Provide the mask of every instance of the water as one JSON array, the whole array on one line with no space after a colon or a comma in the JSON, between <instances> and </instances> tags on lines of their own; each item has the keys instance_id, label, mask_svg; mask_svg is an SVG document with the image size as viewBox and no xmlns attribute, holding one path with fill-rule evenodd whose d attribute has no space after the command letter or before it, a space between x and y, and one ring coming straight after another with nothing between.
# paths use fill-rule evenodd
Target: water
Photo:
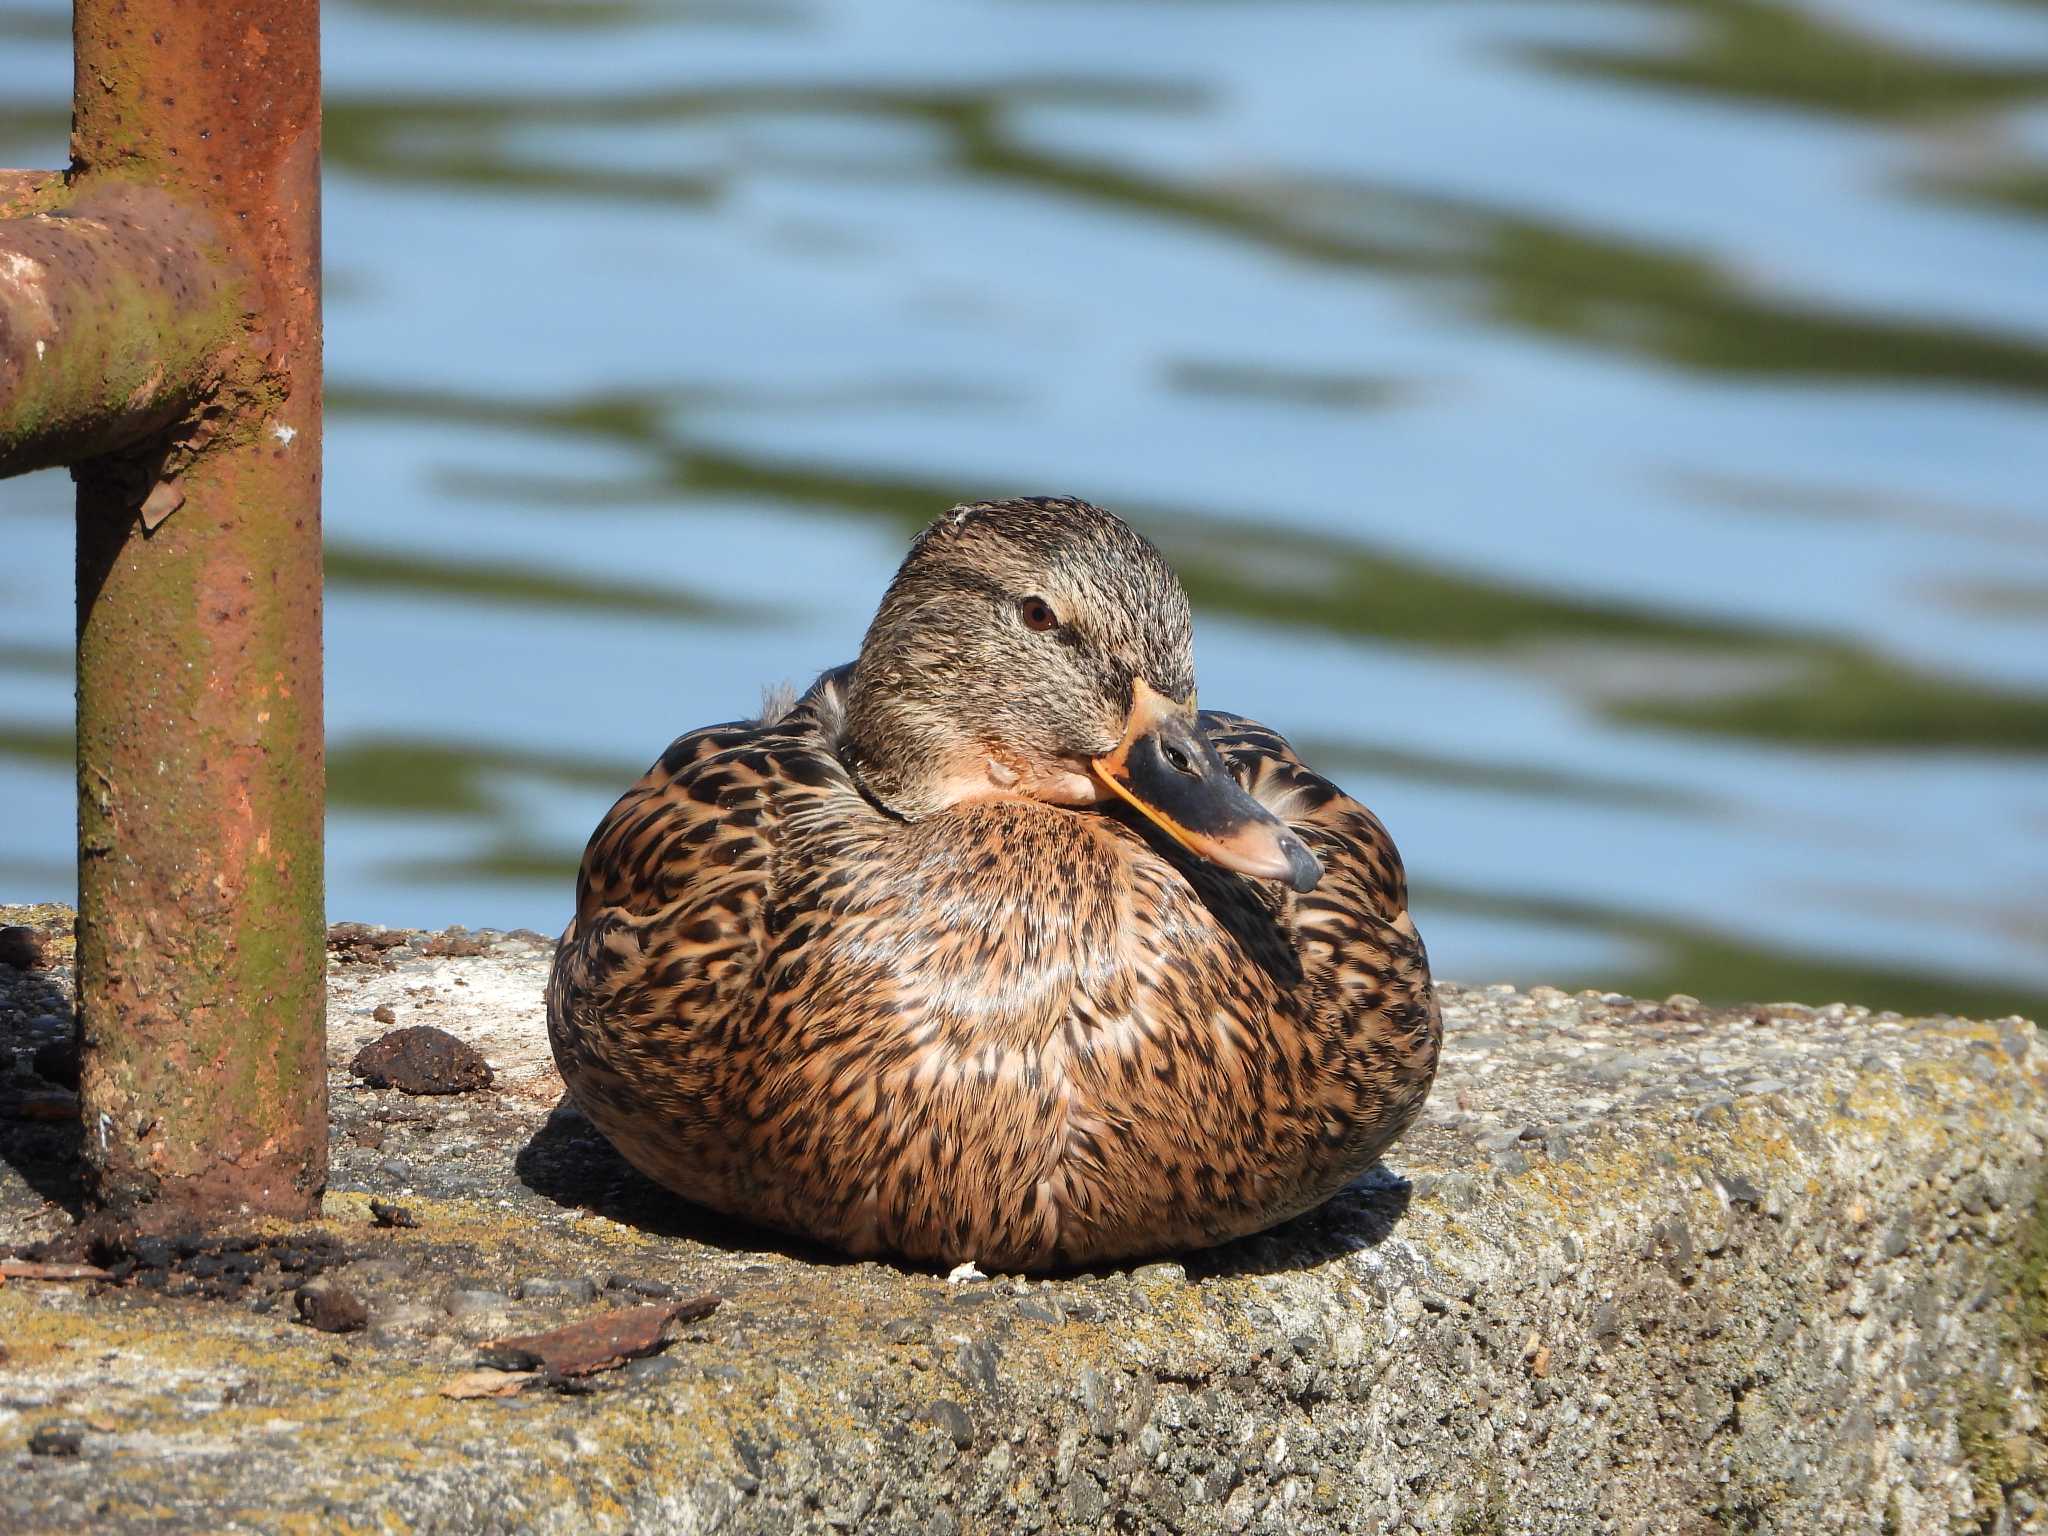
<instances>
[{"instance_id":1,"label":"water","mask_svg":"<svg viewBox=\"0 0 2048 1536\"><path fill-rule=\"evenodd\" d=\"M950 503L986 493L1078 492L1132 515L1170 551L1196 599L1203 701L1266 718L1383 815L1406 855L1438 971L1447 976L2042 1013L2048 982L2048 6L2036 0L1610 0L1587 4L1230 0L328 1L330 913L395 923L559 927L582 840L613 797L679 730L750 711L762 686L846 659L910 531ZM42 897L71 885L69 485L47 476L0 484L0 897ZM70 76L64 13L36 0L0 0L0 163L57 163Z\"/></svg>"}]
</instances>

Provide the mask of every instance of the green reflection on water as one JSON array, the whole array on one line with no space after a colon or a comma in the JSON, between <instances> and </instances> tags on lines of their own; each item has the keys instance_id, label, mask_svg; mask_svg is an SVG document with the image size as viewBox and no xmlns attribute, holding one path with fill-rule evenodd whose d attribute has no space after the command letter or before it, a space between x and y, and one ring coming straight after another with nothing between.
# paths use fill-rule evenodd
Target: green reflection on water
<instances>
[{"instance_id":1,"label":"green reflection on water","mask_svg":"<svg viewBox=\"0 0 2048 1536\"><path fill-rule=\"evenodd\" d=\"M1405 278L1510 326L1590 347L1705 371L2048 391L2048 348L2027 337L1857 313L1754 291L1716 263L1689 253L1467 201L1367 183L1307 177L1249 184L1177 180L1032 144L1012 130L1018 110L1070 107L1131 112L1192 111L1205 103L1202 91L1144 80L1024 80L960 90L816 87L733 87L577 96L338 99L329 102L324 145L330 167L366 176L512 192L698 207L716 199L733 170L670 172L615 167L600 156L541 160L528 148L546 127L646 130L778 115L797 120L865 119L924 127L943 146L954 173L1175 223L1295 259ZM1793 34L1758 51L1809 60L1758 73L1730 64L1724 78L1823 106L1836 98L1894 103L1993 104L2048 89L2048 71L1968 66L1897 51L1803 17L1780 22L1782 7L1671 0L1675 8L1716 19L1733 36ZM1684 63L1695 56L1552 50L1543 56L1556 66L1716 89L1724 74ZM1826 61L1806 30L1864 49L1852 58L1907 61L1902 93ZM44 108L0 109L0 143L12 132L57 132L62 118ZM914 154L896 174L923 183L935 174L929 157ZM885 175L878 165L858 174L833 161L835 176Z\"/></svg>"},{"instance_id":2,"label":"green reflection on water","mask_svg":"<svg viewBox=\"0 0 2048 1536\"><path fill-rule=\"evenodd\" d=\"M71 726L42 727L10 722L0 725L0 754L37 764L70 767L75 759L75 735Z\"/></svg>"},{"instance_id":3,"label":"green reflection on water","mask_svg":"<svg viewBox=\"0 0 2048 1536\"><path fill-rule=\"evenodd\" d=\"M1886 40L1874 32L1774 0L1620 0L1628 8L1664 13L1683 19L1683 31L1675 46L1668 39L1633 45L1540 45L1523 48L1522 55L1546 67L1575 76L1884 124L1916 124L1995 112L2048 98L2048 66L2037 61L2009 64L1916 49ZM1916 177L1916 184L1934 195L2033 216L2048 215L2048 166L2022 156L2017 163L1938 170ZM2007 4L2043 8L2040 0L2006 0Z\"/></svg>"},{"instance_id":4,"label":"green reflection on water","mask_svg":"<svg viewBox=\"0 0 2048 1536\"><path fill-rule=\"evenodd\" d=\"M1171 560L1198 609L1270 625L1425 648L1532 654L1548 660L1559 646L1648 657L1627 687L1602 686L1593 702L1615 718L1680 729L1816 746L2048 751L2048 696L1925 674L1844 640L1808 631L1692 616L1457 572L1353 541L1265 521L1127 504L1118 507L1147 530ZM617 478L504 476L471 471L449 482L500 504L571 514L577 507L667 505L699 496L764 500L794 511L858 516L912 531L969 492L957 485L757 457L730 447L692 443L667 424L662 395L637 402L612 394L581 401L527 402L428 391L339 386L329 395L338 411L410 421L435 420L597 439L638 450L649 467ZM1691 654L1739 663L1717 686L1702 693L1682 659Z\"/></svg>"},{"instance_id":5,"label":"green reflection on water","mask_svg":"<svg viewBox=\"0 0 2048 1536\"><path fill-rule=\"evenodd\" d=\"M327 762L329 803L337 809L385 814L492 815L504 810L502 799L493 792L492 782L510 776L573 789L620 794L645 771L646 764L635 765L622 759L413 738L358 737L330 749ZM571 858L568 877L573 878L575 861Z\"/></svg>"},{"instance_id":6,"label":"green reflection on water","mask_svg":"<svg viewBox=\"0 0 2048 1536\"><path fill-rule=\"evenodd\" d=\"M670 587L619 580L574 576L540 566L470 558L439 558L415 552L402 553L329 542L324 558L328 585L351 590L430 596L447 600L492 602L569 611L585 611L689 621L713 621L729 625L763 621L773 610L708 598Z\"/></svg>"},{"instance_id":7,"label":"green reflection on water","mask_svg":"<svg viewBox=\"0 0 2048 1536\"><path fill-rule=\"evenodd\" d=\"M2019 164L1974 171L1955 171L1923 177L1924 184L1940 194L1998 209L2038 217L2048 217L2048 165Z\"/></svg>"},{"instance_id":8,"label":"green reflection on water","mask_svg":"<svg viewBox=\"0 0 2048 1536\"><path fill-rule=\"evenodd\" d=\"M722 146L708 169L670 171L612 164L592 145L751 119L867 122L920 131L928 146L851 169L818 150L816 165L837 178L922 183L941 176L1021 190L1294 262L1408 284L1528 336L1710 374L2041 393L2048 385L2048 349L2026 335L1873 316L1755 290L1734 272L1692 253L1480 203L1328 178L1187 181L1030 142L1019 114L1065 107L1136 114L1204 110L1205 92L1168 81L1022 80L957 90L800 87L334 101L327 124L329 165L344 174L495 194L706 211L768 154ZM1641 658L1630 686L1592 688L1594 708L1647 725L1826 748L2048 750L2048 698L1934 677L1823 633L1694 617L1459 572L1339 537L1273 528L1265 520L1124 505L1167 548L1203 611L1369 642L1521 660L1556 674L1576 655ZM1628 0L1626 9L1684 23L1658 43L1524 49L1540 67L1619 85L1758 103L1886 126L1992 113L2043 97L2048 67L1944 58L1769 0ZM560 433L638 450L645 470L609 478L515 475L464 467L441 479L454 493L571 517L577 509L749 498L807 514L871 519L906 532L975 487L768 458L692 440L672 423L691 392L524 402L346 387L332 393L335 412ZM1716 996L1848 996L1899 1007L2041 1011L2041 996L1953 978L1821 962L1600 906L1439 890L1424 894L1439 909L1576 927L1645 944L1654 968L1602 985ZM335 806L374 815L426 811L494 823L511 818L505 782L527 778L605 798L641 771L618 761L432 741L369 739L342 744L329 758ZM329 579L337 589L729 624L760 616L685 590L482 559L340 545L329 549ZM790 25L802 9L742 0L675 5L635 0L351 0L357 7L476 29L628 29L674 21ZM1506 764L1468 764L1359 744L1314 743L1319 762L1503 793L1711 816L1720 808L1641 783ZM1407 380L1295 373L1190 358L1165 365L1167 388L1294 409L1369 410L1398 400ZM2021 158L1926 172L1918 186L2020 213L2048 213L2048 169ZM468 865L411 869L410 878L538 880L567 895L575 852L527 845L509 825L495 850ZM3 727L0 753L70 771L69 731ZM62 143L63 114L48 107L0 105L0 142ZM1800 515L1941 517L1939 513L1796 491ZM18 646L0 651L0 672L56 677L70 670L68 649ZM60 40L67 27L54 12L0 7L0 38ZM2038 613L2039 591L2014 586L1966 594L1987 612ZM1734 663L1714 688L1695 686L1702 666ZM2002 536L2039 539L2038 526L2017 518ZM803 153L783 148L775 167L803 170ZM556 154L550 128L584 148Z\"/></svg>"},{"instance_id":9,"label":"green reflection on water","mask_svg":"<svg viewBox=\"0 0 2048 1536\"><path fill-rule=\"evenodd\" d=\"M783 27L801 22L805 13L800 6L769 0L345 0L350 9L395 15L407 20L432 19L472 23L482 27L569 30L610 30L650 24L713 23L726 26Z\"/></svg>"},{"instance_id":10,"label":"green reflection on water","mask_svg":"<svg viewBox=\"0 0 2048 1536\"><path fill-rule=\"evenodd\" d=\"M1922 531L2034 550L2048 548L2048 523L2023 513L1859 485L1798 483L1762 477L1681 469L1663 477L1666 485L1700 504L1746 514L1862 525L1893 524Z\"/></svg>"},{"instance_id":11,"label":"green reflection on water","mask_svg":"<svg viewBox=\"0 0 2048 1536\"><path fill-rule=\"evenodd\" d=\"M0 675L56 677L69 677L74 673L75 657L72 647L0 642Z\"/></svg>"},{"instance_id":12,"label":"green reflection on water","mask_svg":"<svg viewBox=\"0 0 2048 1536\"><path fill-rule=\"evenodd\" d=\"M1418 885L1413 897L1419 925L1427 932L1426 912L1432 907L1468 915L1553 924L1641 945L1653 956L1646 965L1593 977L1568 978L1557 985L1597 987L1641 997L1660 997L1681 991L1717 1003L1798 1000L1813 1003L1846 1001L1913 1014L1950 1013L1987 1019L2017 1014L2038 1020L2048 1018L2048 992L2017 985L1986 984L1977 976L1851 960L1831 961L1744 939L1691 921L1680 922L1602 904Z\"/></svg>"},{"instance_id":13,"label":"green reflection on water","mask_svg":"<svg viewBox=\"0 0 2048 1536\"><path fill-rule=\"evenodd\" d=\"M1362 742L1305 737L1292 741L1298 756L1325 775L1340 783L1396 779L1443 788L1592 805L1610 809L1648 810L1704 816L1721 814L1727 807L1711 798L1674 787L1633 779L1504 761L1460 758Z\"/></svg>"},{"instance_id":14,"label":"green reflection on water","mask_svg":"<svg viewBox=\"0 0 2048 1536\"><path fill-rule=\"evenodd\" d=\"M1168 364L1163 375L1169 388L1188 395L1255 401L1290 407L1335 410L1381 408L1400 403L1416 394L1416 385L1396 378L1184 360Z\"/></svg>"},{"instance_id":15,"label":"green reflection on water","mask_svg":"<svg viewBox=\"0 0 2048 1536\"><path fill-rule=\"evenodd\" d=\"M1709 260L1678 251L1471 202L1371 184L1314 179L1244 185L1177 181L1032 145L1009 131L1017 109L1068 106L1131 111L1185 110L1201 105L1200 93L1135 82L1019 82L969 91L749 88L513 100L336 102L329 110L330 163L368 174L587 196L613 202L626 197L695 204L715 195L719 172L675 176L616 170L599 163L534 162L506 145L513 130L543 124L642 128L773 114L816 119L863 118L919 124L942 138L958 173L1190 226L1310 262L1404 277L1477 307L1494 321L1571 342L1703 371L1964 385L2031 392L2048 391L2048 349L2030 339L1960 326L1865 315L1758 293ZM927 181L933 171L921 155L903 168L903 176Z\"/></svg>"},{"instance_id":16,"label":"green reflection on water","mask_svg":"<svg viewBox=\"0 0 2048 1536\"><path fill-rule=\"evenodd\" d=\"M1687 23L1676 47L1663 39L1637 46L1531 46L1525 54L1560 70L1667 89L1682 89L1809 111L1893 121L2004 107L2048 92L2048 66L2033 63L2010 65L1911 49L1859 28L1774 0L1622 0L1627 8L1672 14Z\"/></svg>"},{"instance_id":17,"label":"green reflection on water","mask_svg":"<svg viewBox=\"0 0 2048 1536\"><path fill-rule=\"evenodd\" d=\"M47 43L67 42L72 35L69 15L42 8L22 8L0 5L0 38Z\"/></svg>"}]
</instances>

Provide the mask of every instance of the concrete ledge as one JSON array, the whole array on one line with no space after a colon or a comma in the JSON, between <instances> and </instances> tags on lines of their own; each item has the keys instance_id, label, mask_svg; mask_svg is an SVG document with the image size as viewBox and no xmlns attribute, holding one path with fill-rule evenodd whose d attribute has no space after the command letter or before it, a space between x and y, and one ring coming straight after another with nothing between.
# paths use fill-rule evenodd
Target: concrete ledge
<instances>
[{"instance_id":1,"label":"concrete ledge","mask_svg":"<svg viewBox=\"0 0 2048 1536\"><path fill-rule=\"evenodd\" d=\"M329 976L336 1133L333 1190L318 1228L252 1230L243 1283L177 1271L166 1290L14 1280L0 1289L0 1522L7 1530L956 1531L1927 1532L2040 1529L2040 1335L2048 1244L2034 1214L2048 1124L2048 1058L2029 1023L1896 1018L1847 1007L1724 1010L1559 992L1445 989L1448 1050L1429 1115L1381 1173L1283 1230L1180 1262L1040 1283L971 1281L833 1261L679 1207L631 1173L557 1097L538 1003L550 946L536 935L343 935ZM725 1304L660 1355L592 1379L591 1390L461 1402L437 1395L488 1336L547 1327L635 1297L617 1284L722 1294ZM353 1084L346 1061L392 1022L436 1024L478 1045L498 1071L492 1090L429 1100ZM66 1237L63 1155L76 1123L0 1118L0 1246ZM56 938L50 970L0 973L0 1082L19 1104L48 1091L9 1062L65 1012L68 941ZM333 1336L292 1321L290 1257L312 1246L369 1307L367 1331ZM407 1205L418 1227L374 1227L371 1196ZM30 1454L32 1436L76 1431L77 1456ZM36 908L35 920L59 936L69 914Z\"/></svg>"}]
</instances>

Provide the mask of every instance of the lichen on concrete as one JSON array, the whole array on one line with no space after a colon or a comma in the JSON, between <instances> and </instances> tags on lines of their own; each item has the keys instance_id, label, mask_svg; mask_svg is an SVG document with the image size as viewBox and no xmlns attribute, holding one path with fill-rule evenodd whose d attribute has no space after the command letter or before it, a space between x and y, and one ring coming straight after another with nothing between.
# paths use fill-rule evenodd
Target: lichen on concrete
<instances>
[{"instance_id":1,"label":"lichen on concrete","mask_svg":"<svg viewBox=\"0 0 2048 1536\"><path fill-rule=\"evenodd\" d=\"M2048 1237L2036 1201L2048 1126L2048 1058L2028 1022L1898 1018L1851 1007L1723 1009L1562 992L1445 988L1446 1057L1429 1114L1375 1173L1301 1221L1219 1251L1050 1281L976 1281L835 1258L687 1208L637 1177L558 1096L539 1010L550 945L538 935L337 932L329 978L332 1182L319 1223L249 1226L255 1257L323 1239L370 1315L363 1333L325 1335L293 1320L288 1274L154 1289L15 1281L0 1290L0 1523L12 1530L645 1531L1647 1532L2028 1530L2042 1525L2040 1394L2048 1367ZM661 1354L593 1379L591 1389L460 1402L438 1395L487 1338L566 1322L662 1287L725 1298ZM345 1070L356 1049L393 1025L436 1024L477 1046L495 1070L489 1091L431 1100L363 1088ZM0 1121L0 1245L72 1232L62 1121ZM0 1060L68 1026L62 945L51 970L0 977ZM80 1430L78 1457L29 1454L30 1437L54 1424ZM0 919L61 929L62 909L0 909ZM371 1198L405 1205L417 1227L376 1226Z\"/></svg>"}]
</instances>

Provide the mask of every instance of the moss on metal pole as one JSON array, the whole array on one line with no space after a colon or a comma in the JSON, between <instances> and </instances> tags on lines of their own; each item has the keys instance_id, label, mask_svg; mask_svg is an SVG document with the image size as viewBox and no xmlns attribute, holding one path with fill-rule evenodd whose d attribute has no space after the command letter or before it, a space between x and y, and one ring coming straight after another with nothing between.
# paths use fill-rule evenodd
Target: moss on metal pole
<instances>
[{"instance_id":1,"label":"moss on metal pole","mask_svg":"<svg viewBox=\"0 0 2048 1536\"><path fill-rule=\"evenodd\" d=\"M245 283L219 255L219 237L205 218L153 187L117 185L85 193L32 216L0 221L0 475L74 463L137 443L187 416L217 383L223 357L241 336Z\"/></svg>"},{"instance_id":2,"label":"moss on metal pole","mask_svg":"<svg viewBox=\"0 0 2048 1536\"><path fill-rule=\"evenodd\" d=\"M88 334L53 338L67 353L62 374L26 372L18 338L54 343L18 318L0 342L0 368L15 368L14 405L0 393L0 471L69 460L78 481L79 991L87 1184L100 1205L156 1226L316 1210L326 1171L320 522L319 99L318 0L76 0L73 162L61 211L48 184L18 181L13 211L32 215L0 229L0 254L39 231L40 292L70 295ZM140 244L100 260L81 217L109 224L109 208L133 213Z\"/></svg>"}]
</instances>

